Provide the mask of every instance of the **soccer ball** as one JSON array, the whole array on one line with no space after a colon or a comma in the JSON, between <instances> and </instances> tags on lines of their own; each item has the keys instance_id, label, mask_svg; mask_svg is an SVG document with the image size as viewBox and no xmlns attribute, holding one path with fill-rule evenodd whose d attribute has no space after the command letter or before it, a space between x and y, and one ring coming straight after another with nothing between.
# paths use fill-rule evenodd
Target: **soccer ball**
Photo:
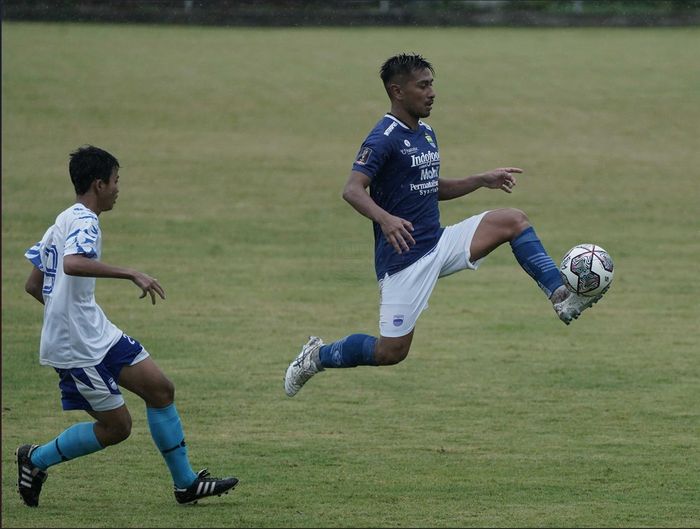
<instances>
[{"instance_id":1,"label":"soccer ball","mask_svg":"<svg viewBox=\"0 0 700 529\"><path fill-rule=\"evenodd\" d=\"M613 281L613 261L609 254L600 246L593 244L579 244L568 251L562 260L560 267L560 273L565 284L571 291L584 296L597 296L606 290Z\"/></svg>"}]
</instances>

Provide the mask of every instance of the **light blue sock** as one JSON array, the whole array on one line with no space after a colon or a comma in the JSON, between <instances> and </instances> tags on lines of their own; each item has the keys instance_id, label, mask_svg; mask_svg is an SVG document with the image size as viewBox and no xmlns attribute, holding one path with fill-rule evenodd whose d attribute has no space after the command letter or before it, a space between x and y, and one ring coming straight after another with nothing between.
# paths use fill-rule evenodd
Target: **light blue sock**
<instances>
[{"instance_id":1,"label":"light blue sock","mask_svg":"<svg viewBox=\"0 0 700 529\"><path fill-rule=\"evenodd\" d=\"M164 408L155 408L147 407L147 419L153 440L163 456L170 471L176 487L185 488L192 484L196 478L196 474L191 468L188 457L188 452L185 442L180 418L174 403Z\"/></svg>"},{"instance_id":2,"label":"light blue sock","mask_svg":"<svg viewBox=\"0 0 700 529\"><path fill-rule=\"evenodd\" d=\"M31 462L40 469L45 470L52 466L62 462L77 458L103 449L94 432L94 423L88 422L76 424L68 428L53 440L35 449L31 455Z\"/></svg>"},{"instance_id":3,"label":"light blue sock","mask_svg":"<svg viewBox=\"0 0 700 529\"><path fill-rule=\"evenodd\" d=\"M563 285L563 283L559 269L552 259L546 252L541 242L537 236L533 228L530 227L526 229L510 242L514 255L521 266L537 283L549 298L557 288Z\"/></svg>"},{"instance_id":4,"label":"light blue sock","mask_svg":"<svg viewBox=\"0 0 700 529\"><path fill-rule=\"evenodd\" d=\"M325 368L342 368L355 367L359 365L377 365L374 356L375 347L377 342L377 338L363 334L353 334L333 343L321 346L319 353L320 363Z\"/></svg>"}]
</instances>

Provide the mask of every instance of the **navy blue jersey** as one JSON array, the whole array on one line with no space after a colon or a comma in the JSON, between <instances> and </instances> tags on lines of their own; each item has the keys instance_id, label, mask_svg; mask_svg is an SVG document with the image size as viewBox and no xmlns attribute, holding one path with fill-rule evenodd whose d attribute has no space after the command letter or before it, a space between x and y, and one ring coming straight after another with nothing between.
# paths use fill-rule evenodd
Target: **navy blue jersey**
<instances>
[{"instance_id":1,"label":"navy blue jersey","mask_svg":"<svg viewBox=\"0 0 700 529\"><path fill-rule=\"evenodd\" d=\"M436 245L443 230L440 225L438 202L438 185L440 158L435 134L429 126L421 121L417 130L413 130L392 115L386 114L364 140L352 169L366 174L370 179L370 196L378 205L389 213L411 222L414 229L412 235L416 244L400 255L386 239L379 225L375 221L373 225L375 240L375 268L378 279L404 269L432 250Z\"/></svg>"}]
</instances>

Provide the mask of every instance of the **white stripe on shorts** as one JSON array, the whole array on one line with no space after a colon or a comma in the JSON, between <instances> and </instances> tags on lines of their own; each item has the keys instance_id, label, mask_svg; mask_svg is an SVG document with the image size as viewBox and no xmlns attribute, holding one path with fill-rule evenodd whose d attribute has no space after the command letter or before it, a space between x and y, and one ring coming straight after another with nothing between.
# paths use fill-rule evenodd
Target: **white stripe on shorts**
<instances>
[{"instance_id":1,"label":"white stripe on shorts","mask_svg":"<svg viewBox=\"0 0 700 529\"><path fill-rule=\"evenodd\" d=\"M80 394L88 401L93 410L98 411L109 411L118 408L124 404L124 400L122 394L112 394L102 378L97 371L95 367L87 367L82 369L93 385L94 389L88 386L74 376L72 377Z\"/></svg>"}]
</instances>

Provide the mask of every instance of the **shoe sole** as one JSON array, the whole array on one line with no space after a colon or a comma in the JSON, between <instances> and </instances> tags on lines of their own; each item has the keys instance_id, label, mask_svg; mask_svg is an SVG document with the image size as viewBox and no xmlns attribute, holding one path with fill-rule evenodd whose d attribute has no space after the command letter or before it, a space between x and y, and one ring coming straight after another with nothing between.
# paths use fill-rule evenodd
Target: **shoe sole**
<instances>
[{"instance_id":1,"label":"shoe sole","mask_svg":"<svg viewBox=\"0 0 700 529\"><path fill-rule=\"evenodd\" d=\"M572 314L569 320L562 320L566 325L570 325L571 321L577 319L581 315L582 311L587 309L591 307L599 301L600 301L607 290L606 290L596 297L588 304L583 306L581 310L577 310L575 314Z\"/></svg>"},{"instance_id":2,"label":"shoe sole","mask_svg":"<svg viewBox=\"0 0 700 529\"><path fill-rule=\"evenodd\" d=\"M284 387L285 393L288 397L292 397L297 393L295 392L290 394L290 393L287 386L287 380L289 377L289 372L291 368L291 363L286 370L285 373L283 380L284 380Z\"/></svg>"}]
</instances>

